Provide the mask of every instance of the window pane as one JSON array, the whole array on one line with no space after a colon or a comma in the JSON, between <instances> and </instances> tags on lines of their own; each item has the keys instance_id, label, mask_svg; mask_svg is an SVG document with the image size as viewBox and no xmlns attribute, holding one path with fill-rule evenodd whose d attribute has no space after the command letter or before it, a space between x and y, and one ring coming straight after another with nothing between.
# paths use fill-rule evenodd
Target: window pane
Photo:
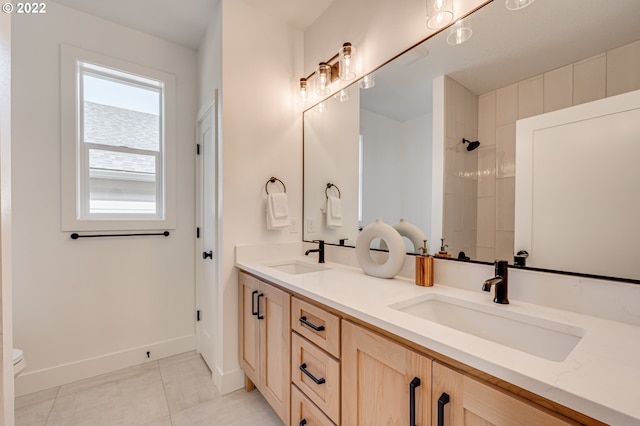
<instances>
[{"instance_id":1,"label":"window pane","mask_svg":"<svg viewBox=\"0 0 640 426\"><path fill-rule=\"evenodd\" d=\"M83 88L84 142L115 146L123 146L131 148L160 151L160 89L143 87L125 82L120 82L85 73L83 77Z\"/></svg>"},{"instance_id":2,"label":"window pane","mask_svg":"<svg viewBox=\"0 0 640 426\"><path fill-rule=\"evenodd\" d=\"M152 155L144 155L97 149L89 149L89 207L90 213L120 213L143 214L156 214L156 157Z\"/></svg>"}]
</instances>

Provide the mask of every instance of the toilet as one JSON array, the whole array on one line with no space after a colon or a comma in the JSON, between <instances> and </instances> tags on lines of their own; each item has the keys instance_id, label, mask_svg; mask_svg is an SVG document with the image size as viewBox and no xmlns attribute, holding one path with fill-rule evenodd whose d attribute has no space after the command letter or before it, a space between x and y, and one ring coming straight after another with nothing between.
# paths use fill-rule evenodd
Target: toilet
<instances>
[{"instance_id":1,"label":"toilet","mask_svg":"<svg viewBox=\"0 0 640 426\"><path fill-rule=\"evenodd\" d=\"M24 355L22 350L17 348L13 348L13 363L14 377L16 377L23 371L26 366L26 362L24 358Z\"/></svg>"}]
</instances>

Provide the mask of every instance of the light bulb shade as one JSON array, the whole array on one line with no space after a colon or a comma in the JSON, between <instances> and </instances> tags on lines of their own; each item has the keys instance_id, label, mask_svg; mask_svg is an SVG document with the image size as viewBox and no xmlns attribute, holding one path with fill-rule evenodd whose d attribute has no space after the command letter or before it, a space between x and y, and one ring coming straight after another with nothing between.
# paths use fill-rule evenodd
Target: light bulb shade
<instances>
[{"instance_id":1,"label":"light bulb shade","mask_svg":"<svg viewBox=\"0 0 640 426\"><path fill-rule=\"evenodd\" d=\"M328 110L328 103L326 100L317 104L315 108L314 109L315 111L320 113L324 112Z\"/></svg>"},{"instance_id":2,"label":"light bulb shade","mask_svg":"<svg viewBox=\"0 0 640 426\"><path fill-rule=\"evenodd\" d=\"M297 95L297 105L304 108L310 105L311 101L311 94L308 88L308 83L306 78L300 78L299 89Z\"/></svg>"},{"instance_id":3,"label":"light bulb shade","mask_svg":"<svg viewBox=\"0 0 640 426\"><path fill-rule=\"evenodd\" d=\"M322 96L326 95L330 93L331 77L331 66L324 62L321 62L318 66L315 77L315 91L318 95Z\"/></svg>"},{"instance_id":4,"label":"light bulb shade","mask_svg":"<svg viewBox=\"0 0 640 426\"><path fill-rule=\"evenodd\" d=\"M334 98L340 102L345 102L349 100L349 90L348 88L344 88L334 95Z\"/></svg>"},{"instance_id":5,"label":"light bulb shade","mask_svg":"<svg viewBox=\"0 0 640 426\"><path fill-rule=\"evenodd\" d=\"M505 3L505 7L509 10L515 11L526 7L533 3L536 0L506 0Z\"/></svg>"},{"instance_id":6,"label":"light bulb shade","mask_svg":"<svg viewBox=\"0 0 640 426\"><path fill-rule=\"evenodd\" d=\"M442 28L451 22L454 16L453 9L453 0L427 0L427 20L426 24L428 28L436 30Z\"/></svg>"},{"instance_id":7,"label":"light bulb shade","mask_svg":"<svg viewBox=\"0 0 640 426\"><path fill-rule=\"evenodd\" d=\"M456 45L461 44L468 40L471 36L472 32L471 28L461 19L451 26L449 30L449 34L447 38L447 43L451 45Z\"/></svg>"},{"instance_id":8,"label":"light bulb shade","mask_svg":"<svg viewBox=\"0 0 640 426\"><path fill-rule=\"evenodd\" d=\"M361 79L359 83L359 87L362 89L366 89L371 88L375 86L375 77L374 73L371 73L366 75Z\"/></svg>"},{"instance_id":9,"label":"light bulb shade","mask_svg":"<svg viewBox=\"0 0 640 426\"><path fill-rule=\"evenodd\" d=\"M343 44L343 45L339 52L339 73L338 77L342 80L347 81L354 79L356 75L355 68L355 48L348 42Z\"/></svg>"}]
</instances>

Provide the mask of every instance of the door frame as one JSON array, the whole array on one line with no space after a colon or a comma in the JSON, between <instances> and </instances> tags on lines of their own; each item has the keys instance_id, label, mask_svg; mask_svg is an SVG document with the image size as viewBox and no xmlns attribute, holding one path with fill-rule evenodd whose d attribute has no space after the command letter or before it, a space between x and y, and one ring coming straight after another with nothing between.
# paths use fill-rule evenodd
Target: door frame
<instances>
[{"instance_id":1,"label":"door frame","mask_svg":"<svg viewBox=\"0 0 640 426\"><path fill-rule=\"evenodd\" d=\"M195 272L195 287L194 314L196 349L200 353L200 345L198 329L199 325L196 316L199 309L199 288L204 275L204 268L208 266L202 259L201 255L204 251L213 250L213 279L210 292L212 299L209 304L212 312L202 315L202 321L209 321L208 331L210 330L212 343L211 354L213 365L208 365L212 373L212 378L216 377L216 370L219 363L216 347L219 341L216 324L220 319L218 313L218 290L220 279L220 225L219 221L220 195L220 166L218 120L218 92L216 88L213 100L210 104L199 111L196 129L196 149L200 149L199 154L195 156L195 172L196 176L195 195L196 204L195 209L195 225L200 231L200 238L194 238L195 252L194 266ZM204 157L205 151L203 142L201 138L200 126L210 115L212 122L211 130L214 136L213 151L215 168L214 181L211 186L214 191L214 221L215 235L212 247L204 247L203 231L204 187Z\"/></svg>"}]
</instances>

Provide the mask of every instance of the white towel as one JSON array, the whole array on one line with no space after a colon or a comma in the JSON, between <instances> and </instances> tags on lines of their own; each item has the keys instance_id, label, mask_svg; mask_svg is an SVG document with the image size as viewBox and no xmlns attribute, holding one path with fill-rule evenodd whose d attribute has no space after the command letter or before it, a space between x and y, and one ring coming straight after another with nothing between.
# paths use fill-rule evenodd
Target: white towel
<instances>
[{"instance_id":1,"label":"white towel","mask_svg":"<svg viewBox=\"0 0 640 426\"><path fill-rule=\"evenodd\" d=\"M327 222L327 226L330 228L334 228L339 227L343 225L342 214L342 210L341 199L330 195L327 199L327 206L326 210Z\"/></svg>"},{"instance_id":2,"label":"white towel","mask_svg":"<svg viewBox=\"0 0 640 426\"><path fill-rule=\"evenodd\" d=\"M267 218L267 229L277 229L285 227L289 225L288 201L286 193L272 193L267 196L267 210L266 214Z\"/></svg>"}]
</instances>

